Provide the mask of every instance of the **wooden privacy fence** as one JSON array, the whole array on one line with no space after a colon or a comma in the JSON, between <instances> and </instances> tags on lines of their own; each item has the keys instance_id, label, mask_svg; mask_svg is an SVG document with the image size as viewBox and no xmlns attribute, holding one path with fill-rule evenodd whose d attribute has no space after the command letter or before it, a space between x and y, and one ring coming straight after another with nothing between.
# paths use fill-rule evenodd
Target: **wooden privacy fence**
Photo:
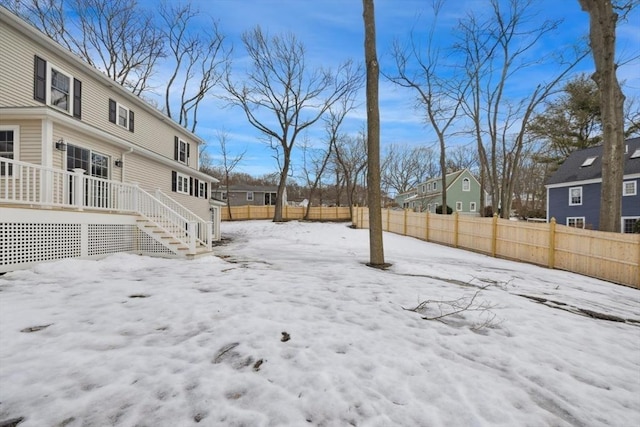
<instances>
[{"instance_id":1,"label":"wooden privacy fence","mask_svg":"<svg viewBox=\"0 0 640 427\"><path fill-rule=\"evenodd\" d=\"M506 220L497 217L487 218L465 215L444 215L396 210L382 210L382 230L482 253L496 257L515 260L577 273L640 289L640 235L604 232L574 228L556 224L555 219L548 223L532 223ZM354 208L353 224L358 228L369 228L369 219L368 208Z\"/></svg>"},{"instance_id":2,"label":"wooden privacy fence","mask_svg":"<svg viewBox=\"0 0 640 427\"><path fill-rule=\"evenodd\" d=\"M256 206L249 205L245 206L231 206L231 212L232 220L272 219L275 212L275 206ZM349 207L311 207L308 219L311 220L334 221L347 221L351 219ZM307 208L298 206L283 206L283 219L288 220L303 220ZM230 220L228 208L224 207L220 208L222 213L221 218L224 222Z\"/></svg>"}]
</instances>

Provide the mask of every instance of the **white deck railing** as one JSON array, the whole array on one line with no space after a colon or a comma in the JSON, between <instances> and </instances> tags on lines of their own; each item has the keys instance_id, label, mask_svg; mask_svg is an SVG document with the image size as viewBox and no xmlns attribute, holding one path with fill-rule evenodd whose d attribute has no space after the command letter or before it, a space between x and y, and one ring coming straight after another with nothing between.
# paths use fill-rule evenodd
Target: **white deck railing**
<instances>
[{"instance_id":1,"label":"white deck railing","mask_svg":"<svg viewBox=\"0 0 640 427\"><path fill-rule=\"evenodd\" d=\"M211 222L206 222L167 196L160 192L161 200L148 193L135 184L124 183L85 175L82 169L66 171L0 157L0 203L47 207L100 210L139 214L144 217L188 247L188 253L195 254L198 242L210 249L214 237Z\"/></svg>"}]
</instances>

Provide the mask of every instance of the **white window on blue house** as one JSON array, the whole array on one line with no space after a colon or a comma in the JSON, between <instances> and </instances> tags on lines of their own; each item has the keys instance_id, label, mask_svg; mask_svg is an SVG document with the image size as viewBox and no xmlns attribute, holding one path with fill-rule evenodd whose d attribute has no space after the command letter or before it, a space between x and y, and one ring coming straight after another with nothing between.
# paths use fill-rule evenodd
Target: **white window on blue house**
<instances>
[{"instance_id":1,"label":"white window on blue house","mask_svg":"<svg viewBox=\"0 0 640 427\"><path fill-rule=\"evenodd\" d=\"M640 217L622 217L621 225L622 227L622 232L625 233L632 233L636 232L636 227L639 227L638 223L640 223Z\"/></svg>"},{"instance_id":2,"label":"white window on blue house","mask_svg":"<svg viewBox=\"0 0 640 427\"><path fill-rule=\"evenodd\" d=\"M569 205L571 206L582 205L582 187L573 187L569 188Z\"/></svg>"},{"instance_id":3,"label":"white window on blue house","mask_svg":"<svg viewBox=\"0 0 640 427\"><path fill-rule=\"evenodd\" d=\"M635 181L626 181L624 182L623 183L623 196L635 196L637 193L637 182Z\"/></svg>"},{"instance_id":4,"label":"white window on blue house","mask_svg":"<svg viewBox=\"0 0 640 427\"><path fill-rule=\"evenodd\" d=\"M247 201L253 201L254 199L254 195L253 191L248 191L247 194Z\"/></svg>"},{"instance_id":5,"label":"white window on blue house","mask_svg":"<svg viewBox=\"0 0 640 427\"><path fill-rule=\"evenodd\" d=\"M579 228L585 229L584 228L585 218L583 217L567 217L566 221L566 225L570 227Z\"/></svg>"},{"instance_id":6,"label":"white window on blue house","mask_svg":"<svg viewBox=\"0 0 640 427\"><path fill-rule=\"evenodd\" d=\"M476 202L470 202L470 212L476 212Z\"/></svg>"},{"instance_id":7,"label":"white window on blue house","mask_svg":"<svg viewBox=\"0 0 640 427\"><path fill-rule=\"evenodd\" d=\"M462 202L458 201L456 203L456 211L462 211L463 207L463 206Z\"/></svg>"},{"instance_id":8,"label":"white window on blue house","mask_svg":"<svg viewBox=\"0 0 640 427\"><path fill-rule=\"evenodd\" d=\"M469 190L470 192L470 181L468 178L464 178L462 182L462 191L468 192Z\"/></svg>"}]
</instances>

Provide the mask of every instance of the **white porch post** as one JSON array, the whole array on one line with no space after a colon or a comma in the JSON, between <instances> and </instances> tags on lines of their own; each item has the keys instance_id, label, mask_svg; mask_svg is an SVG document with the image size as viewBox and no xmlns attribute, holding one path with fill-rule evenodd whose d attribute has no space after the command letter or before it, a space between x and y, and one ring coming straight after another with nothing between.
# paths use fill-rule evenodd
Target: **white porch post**
<instances>
[{"instance_id":1,"label":"white porch post","mask_svg":"<svg viewBox=\"0 0 640 427\"><path fill-rule=\"evenodd\" d=\"M139 189L140 191L139 184L136 182L132 182L133 188L131 197L132 197L130 209L137 213L140 213L139 204Z\"/></svg>"},{"instance_id":2,"label":"white porch post","mask_svg":"<svg viewBox=\"0 0 640 427\"><path fill-rule=\"evenodd\" d=\"M188 237L189 249L189 253L191 254L195 254L196 252L196 237L197 222L192 221L188 221L188 231L189 235Z\"/></svg>"},{"instance_id":3,"label":"white porch post","mask_svg":"<svg viewBox=\"0 0 640 427\"><path fill-rule=\"evenodd\" d=\"M212 242L214 238L213 229L213 224L211 221L207 222L206 221L207 239L207 249L210 251L212 248Z\"/></svg>"},{"instance_id":4,"label":"white porch post","mask_svg":"<svg viewBox=\"0 0 640 427\"><path fill-rule=\"evenodd\" d=\"M83 210L84 194L84 174L85 170L80 168L73 168L73 204L79 211Z\"/></svg>"}]
</instances>

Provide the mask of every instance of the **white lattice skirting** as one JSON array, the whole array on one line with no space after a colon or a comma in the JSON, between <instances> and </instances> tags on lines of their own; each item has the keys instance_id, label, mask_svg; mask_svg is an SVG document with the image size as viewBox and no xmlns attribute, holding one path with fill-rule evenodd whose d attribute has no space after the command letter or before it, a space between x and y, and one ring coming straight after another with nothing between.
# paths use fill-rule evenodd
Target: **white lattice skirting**
<instances>
[{"instance_id":1,"label":"white lattice skirting","mask_svg":"<svg viewBox=\"0 0 640 427\"><path fill-rule=\"evenodd\" d=\"M99 258L113 253L122 252L166 256L172 255L169 250L138 229L135 215L128 215L30 209L0 208L0 273L29 267L40 262L66 258Z\"/></svg>"}]
</instances>

